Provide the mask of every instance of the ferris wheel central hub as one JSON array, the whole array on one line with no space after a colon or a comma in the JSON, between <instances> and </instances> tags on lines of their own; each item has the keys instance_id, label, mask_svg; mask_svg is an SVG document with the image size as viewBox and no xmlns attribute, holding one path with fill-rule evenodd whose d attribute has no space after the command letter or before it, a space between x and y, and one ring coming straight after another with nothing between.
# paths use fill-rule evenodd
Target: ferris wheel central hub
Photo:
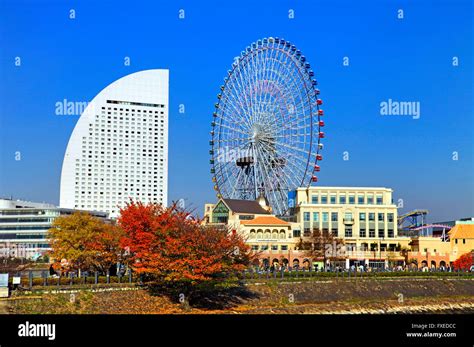
<instances>
[{"instance_id":1,"label":"ferris wheel central hub","mask_svg":"<svg viewBox=\"0 0 474 347\"><path fill-rule=\"evenodd\" d=\"M264 135L264 133L262 130L263 127L259 124L254 124L252 127L252 142L256 142L261 139Z\"/></svg>"}]
</instances>

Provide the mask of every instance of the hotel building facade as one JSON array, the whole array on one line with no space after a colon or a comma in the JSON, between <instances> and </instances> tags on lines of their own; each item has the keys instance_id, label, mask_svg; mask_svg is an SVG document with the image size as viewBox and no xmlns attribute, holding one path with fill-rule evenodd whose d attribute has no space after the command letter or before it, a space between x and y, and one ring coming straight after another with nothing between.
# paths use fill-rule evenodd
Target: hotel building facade
<instances>
[{"instance_id":1,"label":"hotel building facade","mask_svg":"<svg viewBox=\"0 0 474 347\"><path fill-rule=\"evenodd\" d=\"M169 75L168 70L155 69L137 72L124 77L114 82L101 91L89 104L77 122L67 146L62 168L60 194L60 207L64 208L107 212L113 218L117 217L121 208L131 199L167 205L168 194L167 190L168 176L168 118L169 106L168 83Z\"/></svg>"}]
</instances>

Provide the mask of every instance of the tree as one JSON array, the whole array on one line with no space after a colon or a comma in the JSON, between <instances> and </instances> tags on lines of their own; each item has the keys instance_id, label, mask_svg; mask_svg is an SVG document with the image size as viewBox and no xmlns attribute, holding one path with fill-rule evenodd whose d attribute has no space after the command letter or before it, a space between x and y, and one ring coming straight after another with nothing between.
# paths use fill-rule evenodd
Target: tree
<instances>
[{"instance_id":1,"label":"tree","mask_svg":"<svg viewBox=\"0 0 474 347\"><path fill-rule=\"evenodd\" d=\"M400 255L404 257L404 260L407 265L409 263L408 258L410 250L408 247L404 246L399 248L400 252Z\"/></svg>"},{"instance_id":2,"label":"tree","mask_svg":"<svg viewBox=\"0 0 474 347\"><path fill-rule=\"evenodd\" d=\"M344 241L331 233L322 231L317 228L315 228L310 236L301 238L298 245L299 249L303 250L306 256L312 259L323 259L324 264L326 264L327 260L338 260L344 258L344 248L343 250Z\"/></svg>"},{"instance_id":3,"label":"tree","mask_svg":"<svg viewBox=\"0 0 474 347\"><path fill-rule=\"evenodd\" d=\"M103 223L102 226L102 230L98 233L95 236L88 245L95 253L90 259L90 263L93 268L103 273L106 273L108 269L115 265L119 262L123 263L127 263L127 250L120 246L120 241L123 236L123 232L121 228L116 225Z\"/></svg>"},{"instance_id":4,"label":"tree","mask_svg":"<svg viewBox=\"0 0 474 347\"><path fill-rule=\"evenodd\" d=\"M123 251L120 247L119 243L121 236L121 230L116 226L104 223L103 221L85 212L77 212L71 215L61 216L55 219L51 228L48 232L48 239L50 239L52 250L49 255L57 261L66 260L65 266L69 270L77 270L82 271L91 269L104 272L112 265L117 263L121 258Z\"/></svg>"},{"instance_id":5,"label":"tree","mask_svg":"<svg viewBox=\"0 0 474 347\"><path fill-rule=\"evenodd\" d=\"M468 252L459 257L453 264L454 269L459 270L470 270L471 266L473 266L474 264L473 252Z\"/></svg>"},{"instance_id":6,"label":"tree","mask_svg":"<svg viewBox=\"0 0 474 347\"><path fill-rule=\"evenodd\" d=\"M129 249L131 265L134 270L139 273L144 273L166 281L203 281L212 279L217 275L245 269L250 260L250 249L238 233L202 225L200 220L194 217L188 212L180 209L173 205L169 207L164 207L158 204L146 204L131 201L121 210L118 222L124 233L121 243L122 247Z\"/></svg>"}]
</instances>

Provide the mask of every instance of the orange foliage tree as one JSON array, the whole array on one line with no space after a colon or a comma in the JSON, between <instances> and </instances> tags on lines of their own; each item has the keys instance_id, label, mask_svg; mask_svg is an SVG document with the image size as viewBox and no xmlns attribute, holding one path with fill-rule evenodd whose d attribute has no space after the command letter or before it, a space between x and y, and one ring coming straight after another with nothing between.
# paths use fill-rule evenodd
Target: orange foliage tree
<instances>
[{"instance_id":1,"label":"orange foliage tree","mask_svg":"<svg viewBox=\"0 0 474 347\"><path fill-rule=\"evenodd\" d=\"M235 232L202 225L200 220L192 216L189 212L181 210L174 205L170 207L164 207L158 204L146 204L131 201L121 210L118 222L124 233L121 242L122 247L128 250L130 254L130 266L138 273L144 273L166 281L205 281L222 274L245 269L251 260L250 250L241 236Z\"/></svg>"},{"instance_id":2,"label":"orange foliage tree","mask_svg":"<svg viewBox=\"0 0 474 347\"><path fill-rule=\"evenodd\" d=\"M468 270L474 265L474 261L472 252L468 252L459 257L453 264L454 269L459 270Z\"/></svg>"},{"instance_id":3,"label":"orange foliage tree","mask_svg":"<svg viewBox=\"0 0 474 347\"><path fill-rule=\"evenodd\" d=\"M123 235L122 230L116 225L103 223L100 233L96 234L94 238L91 239L88 245L95 253L91 260L91 264L93 268L104 273L112 266L116 265L119 262L123 264L127 263L127 253L120 245L120 241Z\"/></svg>"},{"instance_id":4,"label":"orange foliage tree","mask_svg":"<svg viewBox=\"0 0 474 347\"><path fill-rule=\"evenodd\" d=\"M60 266L59 263L63 258L67 261L65 266L67 270L93 270L105 272L112 266L123 259L124 252L119 243L122 235L122 231L117 226L105 223L101 220L85 212L77 212L73 214L59 217L54 220L52 227L48 232L48 238L50 241L52 250L49 255L56 260L56 267Z\"/></svg>"}]
</instances>

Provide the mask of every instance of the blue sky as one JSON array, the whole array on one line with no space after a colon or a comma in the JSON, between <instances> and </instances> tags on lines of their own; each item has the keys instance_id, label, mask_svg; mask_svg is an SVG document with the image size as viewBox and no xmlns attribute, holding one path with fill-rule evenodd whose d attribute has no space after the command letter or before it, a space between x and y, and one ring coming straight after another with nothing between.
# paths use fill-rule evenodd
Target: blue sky
<instances>
[{"instance_id":1,"label":"blue sky","mask_svg":"<svg viewBox=\"0 0 474 347\"><path fill-rule=\"evenodd\" d=\"M211 117L219 87L234 57L253 41L268 36L283 37L295 43L314 68L325 104L326 139L319 183L326 186L382 186L394 188L394 200L403 199L404 207L400 212L418 208L429 209L429 221L446 220L474 215L473 104L473 10L471 1L278 1L172 1L130 2L126 1L21 1L1 0L0 6L0 196L58 203L61 166L68 139L79 116L55 116L55 103L62 100L89 101L108 84L125 75L145 69L166 68L170 70L169 200L185 199L188 206L201 212L204 202L215 200L209 169L208 145ZM418 120L408 116L380 116L380 103L389 100L420 102L421 116ZM178 19L179 9L185 9L185 20ZM77 11L75 20L69 18L69 9ZM397 19L397 9L403 9L404 19ZM178 112L179 104L185 104L185 115ZM124 66L125 56L131 57L131 66ZM294 9L295 19L288 19L289 9ZM459 57L459 66L452 66L453 57ZM349 152L349 161L342 160L344 151ZM21 57L21 66L15 66L15 57ZM343 57L349 57L349 66L343 66ZM21 160L15 160L16 151L21 152ZM453 152L458 152L458 160L453 160Z\"/></svg>"}]
</instances>

